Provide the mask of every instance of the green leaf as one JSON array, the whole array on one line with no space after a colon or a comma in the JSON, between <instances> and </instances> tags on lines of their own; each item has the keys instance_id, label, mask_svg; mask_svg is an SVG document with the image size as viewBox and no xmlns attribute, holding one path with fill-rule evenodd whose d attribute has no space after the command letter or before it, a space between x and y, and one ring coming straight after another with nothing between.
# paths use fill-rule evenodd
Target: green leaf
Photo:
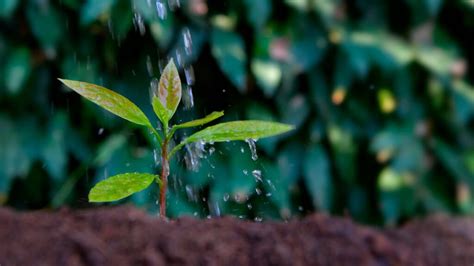
<instances>
[{"instance_id":1,"label":"green leaf","mask_svg":"<svg viewBox=\"0 0 474 266\"><path fill-rule=\"evenodd\" d=\"M5 69L5 76L6 78L5 83L7 89L11 94L15 94L19 92L29 78L31 71L31 67L30 62L31 58L29 50L24 47L18 49L14 51L8 59Z\"/></svg>"},{"instance_id":2,"label":"green leaf","mask_svg":"<svg viewBox=\"0 0 474 266\"><path fill-rule=\"evenodd\" d=\"M226 31L219 29L213 29L211 36L211 52L216 59L220 68L235 87L236 86L240 92L244 92L246 85L246 70L245 68L247 59L242 38L234 32Z\"/></svg>"},{"instance_id":3,"label":"green leaf","mask_svg":"<svg viewBox=\"0 0 474 266\"><path fill-rule=\"evenodd\" d=\"M143 112L132 102L123 96L109 89L96 85L84 82L62 79L58 79L68 87L81 95L91 101L112 113L131 122L142 125L151 127L151 124Z\"/></svg>"},{"instance_id":4,"label":"green leaf","mask_svg":"<svg viewBox=\"0 0 474 266\"><path fill-rule=\"evenodd\" d=\"M38 1L29 1L32 2L28 7L26 13L29 25L32 33L42 46L47 57L51 59L57 54L55 49L57 45L65 36L65 26L67 23L60 11L51 3L43 5L38 3L34 4L32 3Z\"/></svg>"},{"instance_id":5,"label":"green leaf","mask_svg":"<svg viewBox=\"0 0 474 266\"><path fill-rule=\"evenodd\" d=\"M113 5L115 4L116 0L103 0L99 1L95 0L88 0L83 6L80 17L81 19L81 24L85 25L90 23L97 19L100 16L110 11Z\"/></svg>"},{"instance_id":6,"label":"green leaf","mask_svg":"<svg viewBox=\"0 0 474 266\"><path fill-rule=\"evenodd\" d=\"M269 60L253 59L251 65L251 69L260 87L262 87L263 91L267 97L273 96L277 87L280 83L282 76L282 72L279 65L275 62Z\"/></svg>"},{"instance_id":7,"label":"green leaf","mask_svg":"<svg viewBox=\"0 0 474 266\"><path fill-rule=\"evenodd\" d=\"M293 126L285 124L274 122L251 120L245 121L236 121L221 123L204 129L192 135L183 141L185 143L189 143L198 141L213 142L220 142L236 140L257 139L276 135L284 133L293 129Z\"/></svg>"},{"instance_id":8,"label":"green leaf","mask_svg":"<svg viewBox=\"0 0 474 266\"><path fill-rule=\"evenodd\" d=\"M173 126L174 129L188 128L191 127L199 126L210 122L214 120L223 116L225 112L221 111L217 112L215 111L203 118L194 120Z\"/></svg>"},{"instance_id":9,"label":"green leaf","mask_svg":"<svg viewBox=\"0 0 474 266\"><path fill-rule=\"evenodd\" d=\"M98 183L92 188L89 194L89 202L107 202L119 200L129 196L146 188L154 181L157 176L152 174L142 173L126 173L113 176Z\"/></svg>"},{"instance_id":10,"label":"green leaf","mask_svg":"<svg viewBox=\"0 0 474 266\"><path fill-rule=\"evenodd\" d=\"M317 209L328 211L330 210L332 203L332 192L333 186L330 171L330 163L326 151L319 145L310 149L307 154L304 164L304 179L307 188L312 198L313 204Z\"/></svg>"},{"instance_id":11,"label":"green leaf","mask_svg":"<svg viewBox=\"0 0 474 266\"><path fill-rule=\"evenodd\" d=\"M174 63L173 59L171 59L165 68L162 74L160 79L158 88L154 88L152 91L152 105L155 112L158 117L163 124L167 125L169 121L174 114L181 99L182 92L181 83L178 71Z\"/></svg>"},{"instance_id":12,"label":"green leaf","mask_svg":"<svg viewBox=\"0 0 474 266\"><path fill-rule=\"evenodd\" d=\"M253 25L256 30L259 30L264 26L271 14L272 8L272 1L268 0L261 0L257 1L249 0L245 0L244 3L246 6L247 10L246 15L247 13L247 20Z\"/></svg>"},{"instance_id":13,"label":"green leaf","mask_svg":"<svg viewBox=\"0 0 474 266\"><path fill-rule=\"evenodd\" d=\"M0 1L0 17L5 18L9 18L16 8L19 2L18 0L4 0Z\"/></svg>"}]
</instances>

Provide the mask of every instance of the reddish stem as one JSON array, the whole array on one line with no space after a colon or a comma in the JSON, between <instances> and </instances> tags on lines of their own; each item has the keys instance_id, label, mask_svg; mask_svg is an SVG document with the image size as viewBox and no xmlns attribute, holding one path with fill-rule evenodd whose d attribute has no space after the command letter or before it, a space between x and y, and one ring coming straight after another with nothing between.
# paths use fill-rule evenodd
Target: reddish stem
<instances>
[{"instance_id":1,"label":"reddish stem","mask_svg":"<svg viewBox=\"0 0 474 266\"><path fill-rule=\"evenodd\" d=\"M167 156L168 156L167 145L167 140L165 140L162 146L162 151L161 155L162 163L161 179L162 183L160 189L160 217L164 219L166 218L166 198L167 184L167 180L169 173L169 164Z\"/></svg>"}]
</instances>

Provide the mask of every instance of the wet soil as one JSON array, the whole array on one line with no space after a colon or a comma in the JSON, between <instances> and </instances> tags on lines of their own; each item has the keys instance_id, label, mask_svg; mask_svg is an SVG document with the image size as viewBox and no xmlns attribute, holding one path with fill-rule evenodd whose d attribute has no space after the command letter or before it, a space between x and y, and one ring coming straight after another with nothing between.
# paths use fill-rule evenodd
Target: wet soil
<instances>
[{"instance_id":1,"label":"wet soil","mask_svg":"<svg viewBox=\"0 0 474 266\"><path fill-rule=\"evenodd\" d=\"M0 208L0 265L138 265L470 265L474 265L474 218L452 218L439 215L411 222L399 228L382 230L358 225L348 219L316 214L302 219L286 222L250 222L228 217L205 220L186 218L165 222L129 206L76 211L64 210L55 212L41 211L20 213L7 209Z\"/></svg>"}]
</instances>

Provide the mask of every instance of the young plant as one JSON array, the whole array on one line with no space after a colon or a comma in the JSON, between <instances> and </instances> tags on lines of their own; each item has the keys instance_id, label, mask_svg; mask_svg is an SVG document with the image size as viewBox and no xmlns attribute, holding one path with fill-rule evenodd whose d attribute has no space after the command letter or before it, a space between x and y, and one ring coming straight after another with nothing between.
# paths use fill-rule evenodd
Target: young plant
<instances>
[{"instance_id":1,"label":"young plant","mask_svg":"<svg viewBox=\"0 0 474 266\"><path fill-rule=\"evenodd\" d=\"M257 139L284 133L294 128L289 125L273 122L251 120L226 122L214 125L201 130L184 139L180 143L170 150L169 144L175 132L179 129L201 126L223 116L223 112L213 112L203 118L175 125L169 127L169 121L173 116L181 100L182 90L179 74L174 62L170 60L162 74L158 86L152 89L151 102L154 111L160 121L162 130L158 132L143 112L133 103L123 96L103 87L89 83L71 80L59 79L62 83L82 96L114 114L133 123L147 127L157 138L161 151L161 174L157 175L145 173L126 173L113 176L97 183L89 192L89 202L107 202L119 200L147 188L154 180L159 185L160 209L160 217L166 217L166 202L167 180L170 173L169 161L178 150L187 144L200 141L207 142L218 142L238 140Z\"/></svg>"}]
</instances>

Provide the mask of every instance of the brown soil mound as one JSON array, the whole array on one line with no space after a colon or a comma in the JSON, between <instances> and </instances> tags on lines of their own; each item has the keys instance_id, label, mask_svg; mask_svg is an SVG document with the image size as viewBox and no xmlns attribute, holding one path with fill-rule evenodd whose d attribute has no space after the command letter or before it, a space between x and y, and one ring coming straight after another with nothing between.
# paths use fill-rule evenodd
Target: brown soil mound
<instances>
[{"instance_id":1,"label":"brown soil mound","mask_svg":"<svg viewBox=\"0 0 474 266\"><path fill-rule=\"evenodd\" d=\"M21 265L223 265L468 265L472 266L474 262L474 219L437 216L411 223L399 229L384 231L354 224L348 219L330 217L316 214L303 219L284 223L270 222L258 223L229 218L202 220L183 218L169 222L159 220L131 207L115 207L81 211L39 212L19 213L6 209L0 209L0 266Z\"/></svg>"}]
</instances>

